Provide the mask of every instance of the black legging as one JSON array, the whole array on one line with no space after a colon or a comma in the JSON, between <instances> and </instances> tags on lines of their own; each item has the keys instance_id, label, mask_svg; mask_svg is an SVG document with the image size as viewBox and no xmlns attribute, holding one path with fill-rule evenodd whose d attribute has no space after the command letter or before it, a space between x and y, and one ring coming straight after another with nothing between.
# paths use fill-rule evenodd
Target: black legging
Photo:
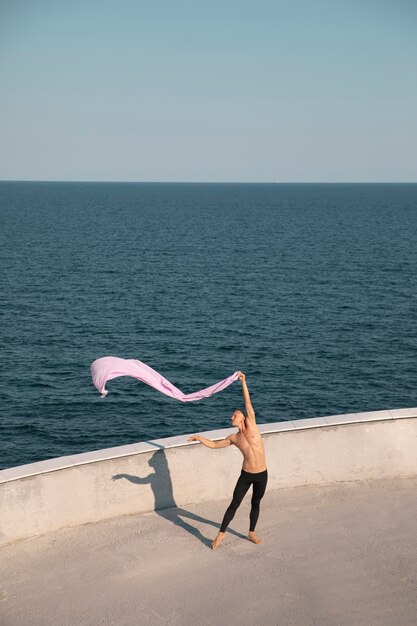
<instances>
[{"instance_id":1,"label":"black legging","mask_svg":"<svg viewBox=\"0 0 417 626\"><path fill-rule=\"evenodd\" d=\"M250 521L250 530L254 532L259 515L260 501L265 493L268 476L267 470L259 473L250 473L242 470L234 490L232 501L225 513L221 526L220 531L225 532L236 512L249 488L253 483L253 493L251 502Z\"/></svg>"}]
</instances>

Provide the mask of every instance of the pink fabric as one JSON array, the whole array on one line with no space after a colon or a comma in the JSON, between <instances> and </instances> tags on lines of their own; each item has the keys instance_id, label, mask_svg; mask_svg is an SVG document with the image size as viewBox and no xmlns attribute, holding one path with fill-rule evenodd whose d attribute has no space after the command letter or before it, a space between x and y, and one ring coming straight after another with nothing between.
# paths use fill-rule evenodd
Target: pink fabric
<instances>
[{"instance_id":1,"label":"pink fabric","mask_svg":"<svg viewBox=\"0 0 417 626\"><path fill-rule=\"evenodd\" d=\"M183 402L195 401L210 397L212 395L226 388L231 384L238 379L238 371L227 378L209 387L190 394L185 394L160 374L146 364L134 359L126 359L110 356L106 356L98 359L92 363L91 370L93 382L98 391L105 397L108 392L105 387L107 381L121 376L130 376L151 386L166 395Z\"/></svg>"}]
</instances>

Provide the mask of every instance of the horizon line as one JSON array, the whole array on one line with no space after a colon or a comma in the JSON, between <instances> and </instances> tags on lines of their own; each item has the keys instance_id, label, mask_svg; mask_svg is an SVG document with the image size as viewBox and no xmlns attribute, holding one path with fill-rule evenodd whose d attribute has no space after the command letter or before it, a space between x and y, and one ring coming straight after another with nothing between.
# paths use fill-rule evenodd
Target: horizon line
<instances>
[{"instance_id":1,"label":"horizon line","mask_svg":"<svg viewBox=\"0 0 417 626\"><path fill-rule=\"evenodd\" d=\"M17 183L89 183L112 184L224 184L271 185L295 185L302 184L306 185L323 184L383 184L417 184L417 180L413 181L402 180L382 181L311 181L252 181L232 180L228 181L216 180L200 180L196 181L184 180L109 180L65 179L0 179L0 183L16 182Z\"/></svg>"}]
</instances>

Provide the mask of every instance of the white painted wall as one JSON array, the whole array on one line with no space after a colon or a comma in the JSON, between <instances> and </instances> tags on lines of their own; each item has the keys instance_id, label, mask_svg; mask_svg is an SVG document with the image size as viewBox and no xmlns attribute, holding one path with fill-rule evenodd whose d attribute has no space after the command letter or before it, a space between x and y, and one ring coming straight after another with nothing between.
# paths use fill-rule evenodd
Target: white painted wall
<instances>
[{"instance_id":1,"label":"white painted wall","mask_svg":"<svg viewBox=\"0 0 417 626\"><path fill-rule=\"evenodd\" d=\"M212 450L200 444L187 444L184 436L65 457L0 471L0 546L18 539L45 533L61 528L123 515L143 512L175 506L182 507L194 502L230 498L242 464L242 457L235 447ZM417 409L398 410L330 417L262 425L269 473L269 489L342 481L363 480L392 476L417 475ZM212 439L224 438L233 430L207 432Z\"/></svg>"}]
</instances>

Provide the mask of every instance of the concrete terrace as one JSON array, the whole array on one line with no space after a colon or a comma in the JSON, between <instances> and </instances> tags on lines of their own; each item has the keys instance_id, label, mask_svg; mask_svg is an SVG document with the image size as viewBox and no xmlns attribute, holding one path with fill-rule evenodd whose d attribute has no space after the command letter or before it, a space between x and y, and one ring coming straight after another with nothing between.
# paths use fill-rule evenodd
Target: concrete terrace
<instances>
[{"instance_id":1,"label":"concrete terrace","mask_svg":"<svg viewBox=\"0 0 417 626\"><path fill-rule=\"evenodd\" d=\"M185 444L185 436L48 461L0 472L0 626L76 626L221 625L225 624L281 626L414 626L417 622L417 453L417 409L404 409L263 425L270 479L257 530L264 542L257 547L246 539L250 501L248 495L239 509L223 544L214 552L210 548L238 475L242 460L229 448L213 452L197 444ZM219 438L229 431L216 431L211 438Z\"/></svg>"},{"instance_id":2,"label":"concrete terrace","mask_svg":"<svg viewBox=\"0 0 417 626\"><path fill-rule=\"evenodd\" d=\"M411 477L273 490L265 496L259 526L264 543L258 547L244 539L249 509L249 498L243 503L222 546L214 553L208 546L229 501L204 503L146 514L132 515L61 530L36 538L23 540L2 548L0 570L1 591L0 612L2 626L88 626L105 625L129 626L259 624L286 626L415 626L417 619L417 497L417 477Z\"/></svg>"}]
</instances>

